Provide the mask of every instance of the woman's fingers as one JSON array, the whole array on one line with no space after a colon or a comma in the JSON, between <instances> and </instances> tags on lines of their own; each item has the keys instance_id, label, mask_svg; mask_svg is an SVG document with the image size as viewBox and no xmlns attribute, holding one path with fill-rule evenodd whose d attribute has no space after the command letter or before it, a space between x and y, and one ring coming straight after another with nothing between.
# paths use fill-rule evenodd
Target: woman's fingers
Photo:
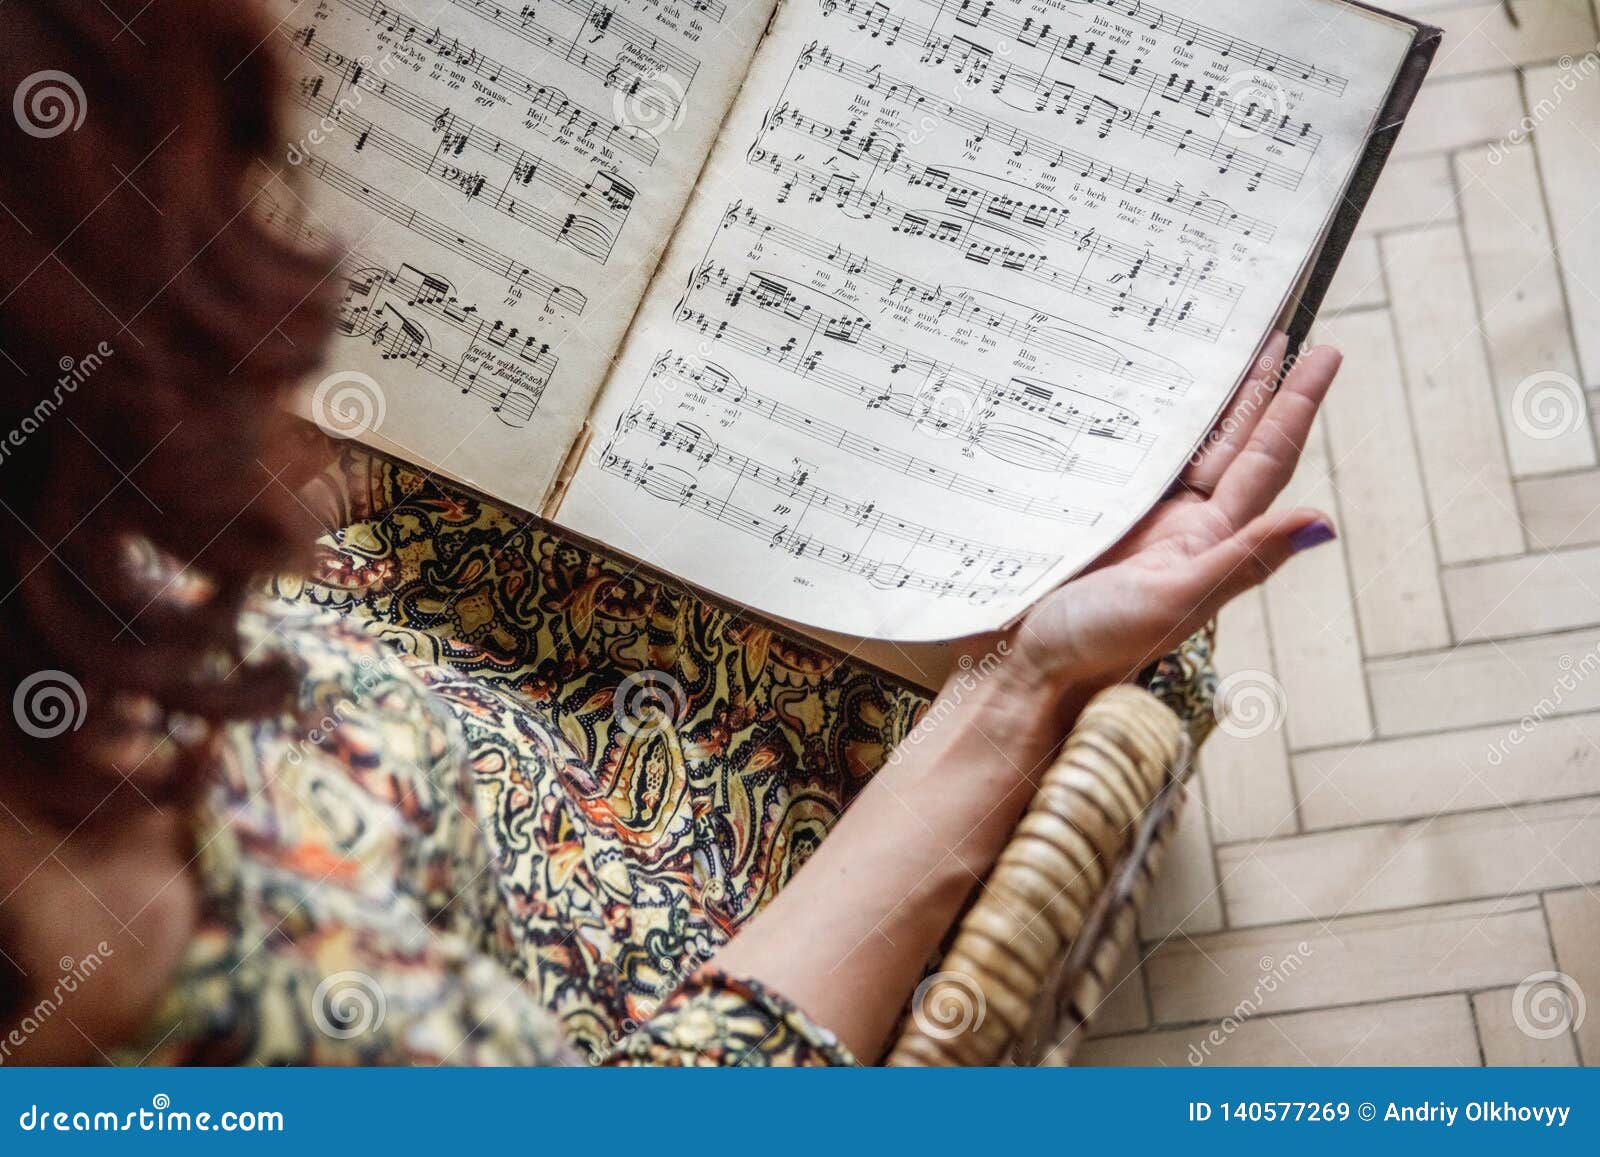
<instances>
[{"instance_id":1,"label":"woman's fingers","mask_svg":"<svg viewBox=\"0 0 1600 1157\"><path fill-rule=\"evenodd\" d=\"M1211 502L1236 526L1241 526L1265 512L1292 477L1319 408L1338 371L1343 356L1334 348L1320 345L1301 356L1267 408L1251 436L1218 480Z\"/></svg>"},{"instance_id":2,"label":"woman's fingers","mask_svg":"<svg viewBox=\"0 0 1600 1157\"><path fill-rule=\"evenodd\" d=\"M1288 334L1276 330L1270 337L1247 378L1180 478L1183 485L1204 495L1214 492L1223 474L1249 440L1272 400L1288 345Z\"/></svg>"},{"instance_id":3,"label":"woman's fingers","mask_svg":"<svg viewBox=\"0 0 1600 1157\"><path fill-rule=\"evenodd\" d=\"M1329 518L1312 508L1264 513L1228 538L1195 557L1194 570L1186 584L1185 600L1193 610L1187 619L1197 624L1208 621L1227 603L1264 582L1295 555L1336 539L1336 533Z\"/></svg>"}]
</instances>

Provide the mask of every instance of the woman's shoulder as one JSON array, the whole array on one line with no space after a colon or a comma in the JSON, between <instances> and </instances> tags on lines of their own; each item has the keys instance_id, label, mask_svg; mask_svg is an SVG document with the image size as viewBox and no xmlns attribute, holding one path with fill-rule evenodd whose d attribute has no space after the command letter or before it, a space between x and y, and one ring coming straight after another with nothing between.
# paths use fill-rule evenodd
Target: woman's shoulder
<instances>
[{"instance_id":1,"label":"woman's shoulder","mask_svg":"<svg viewBox=\"0 0 1600 1157\"><path fill-rule=\"evenodd\" d=\"M240 628L258 654L285 657L300 674L294 704L275 716L228 729L220 776L211 804L213 813L235 830L266 833L284 846L323 848L331 858L378 880L421 893L431 911L437 902L426 895L442 880L479 870L487 857L474 816L474 799L466 746L458 720L404 656L357 624L335 613L275 603L251 610Z\"/></svg>"},{"instance_id":2,"label":"woman's shoulder","mask_svg":"<svg viewBox=\"0 0 1600 1157\"><path fill-rule=\"evenodd\" d=\"M409 659L335 612L265 603L247 613L241 628L253 656L289 658L301 676L296 701L277 716L227 728L216 783L195 817L196 868L203 892L201 924L149 1039L162 1041L153 1059L169 1063L537 1063L566 1057L558 1028L493 950L495 892L491 858L475 816L470 771L460 726Z\"/></svg>"}]
</instances>

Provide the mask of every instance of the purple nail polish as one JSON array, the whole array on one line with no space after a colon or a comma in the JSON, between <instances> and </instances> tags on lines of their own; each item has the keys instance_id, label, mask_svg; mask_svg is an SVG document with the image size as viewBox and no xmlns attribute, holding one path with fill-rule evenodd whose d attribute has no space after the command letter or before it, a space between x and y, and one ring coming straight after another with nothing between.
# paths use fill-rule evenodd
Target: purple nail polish
<instances>
[{"instance_id":1,"label":"purple nail polish","mask_svg":"<svg viewBox=\"0 0 1600 1157\"><path fill-rule=\"evenodd\" d=\"M1324 521L1318 520L1292 533L1289 538L1291 554L1298 554L1336 539L1337 535L1333 527Z\"/></svg>"}]
</instances>

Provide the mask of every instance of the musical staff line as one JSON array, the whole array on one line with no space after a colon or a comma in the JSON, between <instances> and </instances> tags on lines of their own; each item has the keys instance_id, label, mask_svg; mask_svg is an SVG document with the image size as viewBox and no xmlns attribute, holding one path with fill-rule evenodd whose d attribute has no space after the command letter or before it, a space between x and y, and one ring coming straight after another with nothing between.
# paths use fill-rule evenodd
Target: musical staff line
<instances>
[{"instance_id":1,"label":"musical staff line","mask_svg":"<svg viewBox=\"0 0 1600 1157\"><path fill-rule=\"evenodd\" d=\"M953 10L944 1L934 6L930 0L920 1L936 9L931 26L896 22L899 28L917 28L929 41L941 41L935 29L945 17L971 28L992 29L1008 41L1045 53L1051 64L1057 61L1088 72L1112 84L1140 91L1186 108L1207 120L1220 114L1225 125L1249 133L1262 133L1290 148L1308 148L1314 152L1323 138L1307 121L1293 132L1287 111L1279 115L1279 123L1273 125L1273 109L1254 103L1242 110L1217 83L1200 83L1191 78L1180 85L1180 73L1171 71L1164 82L1155 70L1145 71L1143 57L1118 61L1119 49L1113 45L1096 52L1100 43L1093 32L1055 32L1051 23L1038 23L1032 15L1018 19L996 8L995 0L960 0ZM959 35L941 39L946 50L959 46L967 60L966 75L970 83L982 83L993 64L993 52ZM882 0L842 0L848 11L866 9L868 23L881 23L889 11ZM1039 73L1048 73L1049 63Z\"/></svg>"},{"instance_id":2,"label":"musical staff line","mask_svg":"<svg viewBox=\"0 0 1600 1157\"><path fill-rule=\"evenodd\" d=\"M939 360L923 357L911 348L877 338L870 331L872 325L859 315L822 313L799 299L805 291L838 305L816 291L809 291L782 277L752 270L723 298L735 315L747 298L753 307L787 319L807 330L813 340L798 344L797 355L803 358L814 350L816 337L842 343L889 364L893 374L915 366L927 366L928 378L939 389L960 389L980 405L956 422L942 411L916 417L943 433L966 433L978 439L990 408L1012 409L1046 420L1073 432L1147 448L1153 438L1137 430L1138 420L1131 410L1096 399L1112 416L1081 410L1076 403L1062 401L1056 394L1090 395L1066 388L1025 388L1019 378L1006 385ZM717 279L708 273L709 262L700 269L696 288L704 288ZM717 325L735 328L730 321L722 320ZM887 397L877 404L888 405Z\"/></svg>"},{"instance_id":3,"label":"musical staff line","mask_svg":"<svg viewBox=\"0 0 1600 1157\"><path fill-rule=\"evenodd\" d=\"M573 287L560 284L493 248L449 228L437 220L397 200L322 157L311 157L304 167L313 177L350 198L367 206L395 224L504 279L510 287L530 286L552 306L574 315L581 315L588 304L586 296Z\"/></svg>"},{"instance_id":4,"label":"musical staff line","mask_svg":"<svg viewBox=\"0 0 1600 1157\"><path fill-rule=\"evenodd\" d=\"M554 0L581 20L571 36L562 34L537 18L537 6L526 3L514 12L490 0L446 0L451 4L496 26L531 45L548 50L627 97L637 97L641 105L667 122L674 119L693 82L700 61L618 14L616 9L588 0ZM592 46L609 35L624 42L614 59L592 50ZM637 62L630 66L621 63L623 57Z\"/></svg>"},{"instance_id":5,"label":"musical staff line","mask_svg":"<svg viewBox=\"0 0 1600 1157\"><path fill-rule=\"evenodd\" d=\"M1147 255L1122 264L1100 250L1093 239L1083 246L1084 267L1075 272L1051 260L1051 253L1026 250L971 238L971 230L995 228L987 223L917 211L884 194L867 192L854 175L834 173L779 156L768 150L753 147L747 155L752 165L789 178L776 199L784 205L795 187L806 186L811 203L833 202L836 208L851 208L867 219L883 216L894 233L959 250L964 259L982 267L999 267L1106 308L1112 317L1127 313L1143 320L1147 331L1166 328L1214 342L1227 320L1227 314L1209 321L1195 315L1194 300L1175 302L1171 294L1159 302L1136 294L1134 289L1147 264ZM1087 268L1097 260L1118 268L1103 282L1087 275ZM1167 283L1179 296L1192 285L1193 274Z\"/></svg>"},{"instance_id":6,"label":"musical staff line","mask_svg":"<svg viewBox=\"0 0 1600 1157\"><path fill-rule=\"evenodd\" d=\"M871 411L886 410L937 436L962 439L1013 465L1034 471L1076 476L1110 485L1123 485L1131 476L1130 471L1087 459L1082 451L1035 427L1046 421L1070 438L1125 445L1141 453L1150 446L1150 437L1136 430L1137 420L1130 412L1095 399L1100 407L1115 412L1108 416L1058 396L1082 393L1018 377L1005 385L868 335L859 319L818 317L810 323L790 299L788 286L778 279L756 275L721 299L735 317L748 308L787 322L782 332L768 337L719 313L695 307L693 297L707 288L703 267L675 315L675 321L709 341L723 343L857 401ZM887 382L907 381L907 387L899 390L832 366L824 343L838 343L888 366ZM1012 411L1029 424L1021 426L996 419L998 409Z\"/></svg>"},{"instance_id":7,"label":"musical staff line","mask_svg":"<svg viewBox=\"0 0 1600 1157\"><path fill-rule=\"evenodd\" d=\"M1189 46L1199 43L1227 58L1236 57L1272 73L1282 72L1335 96L1342 96L1350 82L1340 74L1219 31L1209 26L1184 19L1146 0L1064 0L1069 4L1079 4L1089 8L1101 7L1146 24L1151 31L1164 30L1174 33ZM1147 14L1152 12L1156 14L1153 20Z\"/></svg>"},{"instance_id":8,"label":"musical staff line","mask_svg":"<svg viewBox=\"0 0 1600 1157\"><path fill-rule=\"evenodd\" d=\"M297 103L354 139L356 153L369 147L461 194L468 202L483 199L496 211L602 264L606 261L627 220L636 192L628 183L609 171L600 170L586 183L553 163L532 155L448 112L410 95L404 89L386 84L385 99L415 119L428 121L441 140L433 150L425 150L340 103L335 96L321 96L324 76L320 72L315 79L298 87ZM526 187L534 182L577 205L596 205L599 215L550 213L509 192L515 186ZM451 162L469 146L500 165L505 174L503 184L490 185L487 174Z\"/></svg>"},{"instance_id":9,"label":"musical staff line","mask_svg":"<svg viewBox=\"0 0 1600 1157\"><path fill-rule=\"evenodd\" d=\"M1059 354L1075 363L1117 377L1181 394L1194 382L1192 376L1177 363L1155 364L1155 356L1138 351L1151 360L1143 363L1121 352L1111 341L1086 334L1062 319L1049 317L1049 321L1025 322L1004 311L985 307L969 295L962 301L942 286L930 285L875 260L786 225L737 202L724 213L723 228L741 228L761 238L769 238L793 252L820 260L886 290L891 296L900 295L981 324L994 331Z\"/></svg>"},{"instance_id":10,"label":"musical staff line","mask_svg":"<svg viewBox=\"0 0 1600 1157\"><path fill-rule=\"evenodd\" d=\"M492 412L506 425L521 428L533 420L541 395L560 365L550 343L533 334L526 337L519 349L514 345L522 331L498 319L489 325L475 304L462 305L449 282L404 262L397 266L346 248L339 264L348 289L338 308L337 331L347 337L369 340L385 360L407 360L461 391L488 403ZM290 212L268 191L259 192L261 223L298 240L332 252L335 244L330 237ZM405 308L441 322L464 340L465 354L456 360L432 350L428 336L385 296L391 290ZM486 357L467 360L485 347L497 350L527 367L529 381L508 382L491 367L487 372L502 379L499 385L485 378Z\"/></svg>"},{"instance_id":11,"label":"musical staff line","mask_svg":"<svg viewBox=\"0 0 1600 1157\"><path fill-rule=\"evenodd\" d=\"M667 350L658 358L650 373L650 381L687 391L705 391L732 406L749 411L768 422L856 456L865 462L878 464L939 489L977 499L988 505L1045 520L1086 527L1096 526L1101 517L1099 513L996 486L888 446L748 388L717 364L690 360Z\"/></svg>"},{"instance_id":12,"label":"musical staff line","mask_svg":"<svg viewBox=\"0 0 1600 1157\"><path fill-rule=\"evenodd\" d=\"M1224 144L1226 126L1221 128L1215 141L1166 121L1159 109L1144 114L1096 93L1080 92L1077 85L1049 78L1046 74L1008 65L985 87L998 96L1015 82L1018 88L1035 96L1032 112L1050 111L1056 115L1076 114L1076 126L1095 121L1097 138L1104 140L1116 129L1172 146L1175 153L1191 152L1215 163L1221 176L1241 167L1246 173L1246 190L1253 192L1264 182L1292 191L1297 190L1305 173L1261 156L1237 144ZM942 65L951 60L952 40L939 37L914 22L891 16L880 0L823 0L823 12L830 16L839 9L861 21L854 26L891 47L905 31L911 43L924 46L923 64ZM958 75L970 75L972 54L954 58L951 69ZM870 17L860 17L862 10L871 10Z\"/></svg>"},{"instance_id":13,"label":"musical staff line","mask_svg":"<svg viewBox=\"0 0 1600 1157\"><path fill-rule=\"evenodd\" d=\"M787 130L828 143L853 160L870 158L877 170L901 177L908 186L943 194L945 206L971 222L1019 234L1027 231L1058 236L1080 252L1092 246L1092 251L1128 263L1140 261L1149 273L1175 280L1192 272L1188 262L1156 256L1148 249L1115 241L1093 229L1080 229L1068 223L1069 210L1059 204L1048 204L1044 198L1027 201L1004 193L993 192L957 179L964 171L950 166L931 165L904 158L905 144L877 129L857 136L855 122L842 127L826 123L785 102L768 112L763 124L770 130ZM1195 277L1211 294L1225 301L1236 301L1244 289L1239 283L1213 276L1214 260Z\"/></svg>"},{"instance_id":14,"label":"musical staff line","mask_svg":"<svg viewBox=\"0 0 1600 1157\"><path fill-rule=\"evenodd\" d=\"M959 596L983 605L1011 589L1001 584L943 578L926 571L912 569L879 555L869 555L823 540L795 533L789 524L759 514L726 498L702 493L686 474L674 477L670 469L656 463L629 458L608 449L600 458L601 469L630 483L659 500L698 511L731 528L764 541L769 548L803 557L863 578L879 589L909 589L943 597Z\"/></svg>"},{"instance_id":15,"label":"musical staff line","mask_svg":"<svg viewBox=\"0 0 1600 1157\"><path fill-rule=\"evenodd\" d=\"M735 475L735 485L748 479L787 499L803 500L808 508L830 512L866 531L869 537L880 534L919 546L934 547L975 561L1007 559L1026 566L1045 568L1059 561L1059 556L1022 550L966 539L880 509L873 500L858 502L811 480L809 469L800 467L788 472L721 445L702 428L683 421L665 421L650 406L643 404L634 406L621 420L619 436L638 429L656 439L656 449L671 449L702 465L716 465Z\"/></svg>"},{"instance_id":16,"label":"musical staff line","mask_svg":"<svg viewBox=\"0 0 1600 1157\"><path fill-rule=\"evenodd\" d=\"M723 0L688 0L690 9L704 14L714 23L722 23L726 14L726 6Z\"/></svg>"},{"instance_id":17,"label":"musical staff line","mask_svg":"<svg viewBox=\"0 0 1600 1157\"><path fill-rule=\"evenodd\" d=\"M473 73L490 85L503 85L527 99L531 106L564 123L561 130L581 128L580 140L598 136L647 165L653 165L660 151L656 138L640 128L622 125L571 100L562 89L538 82L454 36L446 36L438 26L417 25L373 0L337 0L341 5L382 29L388 20L387 31L402 32L401 43L431 52L435 58ZM294 36L309 47L317 33L313 25L296 31Z\"/></svg>"},{"instance_id":18,"label":"musical staff line","mask_svg":"<svg viewBox=\"0 0 1600 1157\"><path fill-rule=\"evenodd\" d=\"M865 66L814 41L797 57L796 73L819 67L862 89L914 110L931 109L939 119L969 131L979 142L993 139L1016 157L1035 156L1052 169L1063 166L1082 177L1151 202L1171 207L1173 211L1267 243L1273 239L1276 229L1264 219L1241 213L1224 201L1206 194L1190 195L1179 182L1168 185L1136 171L1118 167L1012 125L983 116L952 101L934 95L909 82L884 74L878 66Z\"/></svg>"}]
</instances>

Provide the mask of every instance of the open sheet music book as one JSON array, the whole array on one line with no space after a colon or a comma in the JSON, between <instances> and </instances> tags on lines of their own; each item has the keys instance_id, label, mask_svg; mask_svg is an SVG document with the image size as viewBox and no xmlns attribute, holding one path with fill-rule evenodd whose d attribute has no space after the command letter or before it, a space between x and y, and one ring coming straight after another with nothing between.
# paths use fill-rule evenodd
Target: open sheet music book
<instances>
[{"instance_id":1,"label":"open sheet music book","mask_svg":"<svg viewBox=\"0 0 1600 1157\"><path fill-rule=\"evenodd\" d=\"M298 108L288 168L264 184L258 202L273 220L349 247L334 376L305 394L311 415L394 454L759 613L825 634L910 644L999 629L1114 543L1159 499L1216 419L1275 324L1297 310L1307 324L1437 42L1433 29L1340 0L275 0Z\"/></svg>"}]
</instances>

